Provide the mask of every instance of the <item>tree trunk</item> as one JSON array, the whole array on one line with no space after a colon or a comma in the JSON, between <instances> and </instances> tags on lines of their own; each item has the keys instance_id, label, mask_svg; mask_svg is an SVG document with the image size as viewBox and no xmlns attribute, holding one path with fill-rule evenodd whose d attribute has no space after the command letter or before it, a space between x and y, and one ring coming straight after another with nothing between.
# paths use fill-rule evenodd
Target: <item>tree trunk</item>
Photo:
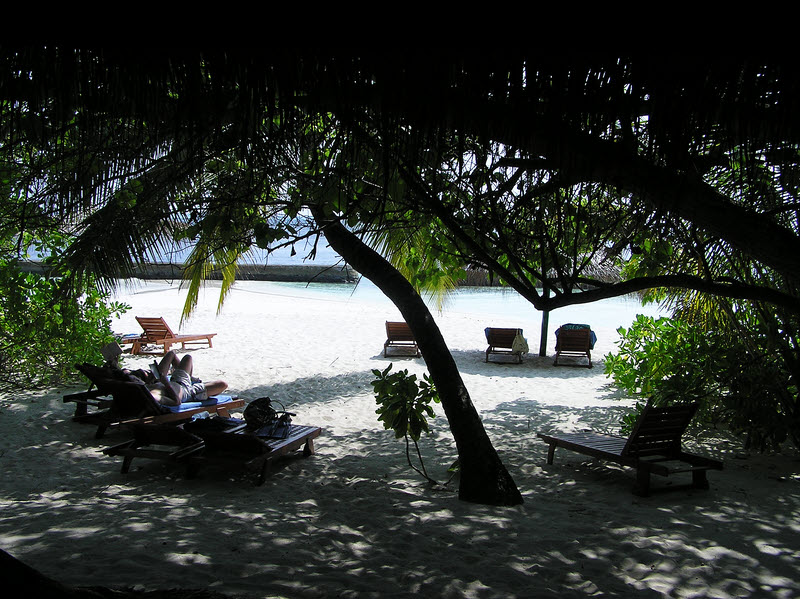
<instances>
[{"instance_id":1,"label":"tree trunk","mask_svg":"<svg viewBox=\"0 0 800 599\"><path fill-rule=\"evenodd\" d=\"M539 356L544 358L547 354L547 340L549 325L549 310L542 310L542 319L540 333L540 343ZM542 297L546 301L550 293L550 288L544 285Z\"/></svg>"},{"instance_id":2,"label":"tree trunk","mask_svg":"<svg viewBox=\"0 0 800 599\"><path fill-rule=\"evenodd\" d=\"M172 589L148 591L121 590L98 586L88 587L69 587L46 576L0 549L0 574L3 580L2 587L5 597L29 597L37 599L228 599L226 595L203 589Z\"/></svg>"},{"instance_id":3,"label":"tree trunk","mask_svg":"<svg viewBox=\"0 0 800 599\"><path fill-rule=\"evenodd\" d=\"M3 577L3 588L8 597L19 597L28 596L40 599L98 599L106 596L99 592L88 589L73 589L49 578L0 549L0 571Z\"/></svg>"},{"instance_id":4,"label":"tree trunk","mask_svg":"<svg viewBox=\"0 0 800 599\"><path fill-rule=\"evenodd\" d=\"M457 446L460 464L459 498L470 502L494 505L518 505L524 500L489 439L444 339L425 303L409 282L383 258L366 245L337 221L324 218L320 211L311 209L330 246L353 267L377 285L381 290L399 309L413 333L439 395Z\"/></svg>"}]
</instances>

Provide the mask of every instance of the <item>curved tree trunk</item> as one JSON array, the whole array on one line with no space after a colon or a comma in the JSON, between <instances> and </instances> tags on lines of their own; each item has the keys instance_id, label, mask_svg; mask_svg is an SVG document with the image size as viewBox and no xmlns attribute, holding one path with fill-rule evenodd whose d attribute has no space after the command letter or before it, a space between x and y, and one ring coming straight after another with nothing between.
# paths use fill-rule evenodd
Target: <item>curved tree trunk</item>
<instances>
[{"instance_id":1,"label":"curved tree trunk","mask_svg":"<svg viewBox=\"0 0 800 599\"><path fill-rule=\"evenodd\" d=\"M382 257L366 245L337 221L325 219L320 211L311 209L330 246L352 266L378 286L381 290L399 309L413 333L438 392L454 438L456 442L460 464L459 498L466 501L494 505L518 505L524 500L489 439L444 339L425 303L409 282Z\"/></svg>"},{"instance_id":2,"label":"curved tree trunk","mask_svg":"<svg viewBox=\"0 0 800 599\"><path fill-rule=\"evenodd\" d=\"M0 574L3 578L2 588L6 597L29 597L37 599L226 599L227 596L216 592L202 589L174 589L149 591L121 590L98 586L88 587L70 587L48 577L0 549Z\"/></svg>"},{"instance_id":3,"label":"curved tree trunk","mask_svg":"<svg viewBox=\"0 0 800 599\"><path fill-rule=\"evenodd\" d=\"M8 597L18 597L27 596L45 599L99 599L108 596L97 590L71 588L45 576L33 568L18 560L0 548L0 572L4 576L3 588Z\"/></svg>"}]
</instances>

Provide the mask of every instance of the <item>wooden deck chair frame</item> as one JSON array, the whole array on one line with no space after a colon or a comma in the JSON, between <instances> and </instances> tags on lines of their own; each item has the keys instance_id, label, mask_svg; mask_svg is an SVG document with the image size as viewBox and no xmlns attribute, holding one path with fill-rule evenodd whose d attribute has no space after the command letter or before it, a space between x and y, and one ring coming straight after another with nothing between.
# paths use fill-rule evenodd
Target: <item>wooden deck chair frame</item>
<instances>
[{"instance_id":1,"label":"wooden deck chair frame","mask_svg":"<svg viewBox=\"0 0 800 599\"><path fill-rule=\"evenodd\" d=\"M565 364L559 364L559 360L562 356L585 357L588 361L587 368L592 368L591 349L592 349L591 332L590 328L571 329L561 326L557 335L556 350L556 354L553 366L564 366Z\"/></svg>"},{"instance_id":2,"label":"wooden deck chair frame","mask_svg":"<svg viewBox=\"0 0 800 599\"><path fill-rule=\"evenodd\" d=\"M523 330L519 328L498 328L488 327L485 331L488 347L485 353L485 362L489 362L490 355L509 355L517 358L518 363L522 363L522 353L513 350L513 342L517 335L523 335Z\"/></svg>"},{"instance_id":3,"label":"wooden deck chair frame","mask_svg":"<svg viewBox=\"0 0 800 599\"><path fill-rule=\"evenodd\" d=\"M178 427L162 424L140 424L132 426L133 438L122 443L107 448L102 451L108 456L123 456L121 473L128 473L133 459L137 457L167 461L179 464L186 463L185 458L192 454L202 451L204 443L201 438ZM194 473L188 472L190 476Z\"/></svg>"},{"instance_id":4,"label":"wooden deck chair frame","mask_svg":"<svg viewBox=\"0 0 800 599\"><path fill-rule=\"evenodd\" d=\"M206 345L213 348L212 339L217 333L189 334L175 334L166 322L163 317L137 317L136 318L143 330L142 335L132 341L131 354L147 354L160 355L165 354L175 345L180 343L182 349L186 349L187 344L196 345ZM148 350L148 345L161 346L162 349Z\"/></svg>"},{"instance_id":5,"label":"wooden deck chair frame","mask_svg":"<svg viewBox=\"0 0 800 599\"><path fill-rule=\"evenodd\" d=\"M191 456L190 460L197 468L216 465L226 466L241 464L247 470L256 473L255 484L260 486L272 472L272 467L277 460L302 449L302 456L307 457L315 453L314 440L323 432L320 427L291 424L285 438L276 439L260 437L255 434L242 431L232 434L221 432L200 432L196 433L205 441L205 448L202 453Z\"/></svg>"},{"instance_id":6,"label":"wooden deck chair frame","mask_svg":"<svg viewBox=\"0 0 800 599\"><path fill-rule=\"evenodd\" d=\"M75 403L75 410L73 416L73 420L79 422L88 420L94 417L99 412L109 409L113 401L109 394L90 383L89 390L64 395L63 400L64 403ZM89 408L96 408L90 413Z\"/></svg>"},{"instance_id":7,"label":"wooden deck chair frame","mask_svg":"<svg viewBox=\"0 0 800 599\"><path fill-rule=\"evenodd\" d=\"M142 423L175 423L190 419L195 414L206 412L218 414L225 417L230 417L230 411L244 407L244 400L235 397L221 396L202 402L193 402L172 408L159 404L146 387L140 384L107 378L103 375L104 369L90 364L76 364L76 368L86 376L96 386L96 390L92 392L108 398L102 400L102 406L107 409L83 416L79 421L97 425L96 438L102 438L109 428L120 428ZM99 399L73 400L72 401L89 404ZM219 398L228 398L220 402Z\"/></svg>"},{"instance_id":8,"label":"wooden deck chair frame","mask_svg":"<svg viewBox=\"0 0 800 599\"><path fill-rule=\"evenodd\" d=\"M697 403L677 406L661 407L646 406L629 437L589 432L566 434L538 434L548 445L547 464L553 464L555 449L559 447L636 469L636 481L633 492L638 495L647 496L651 492L650 481L651 474L667 477L679 473L692 473L692 482L688 486L695 488L708 489L706 472L710 469L720 470L724 467L721 461L685 452L682 448L681 438L697 409ZM684 489L686 485L669 487L669 489Z\"/></svg>"},{"instance_id":9,"label":"wooden deck chair frame","mask_svg":"<svg viewBox=\"0 0 800 599\"><path fill-rule=\"evenodd\" d=\"M387 357L389 348L404 349L406 350L411 349L417 358L421 355L415 338L410 328L406 322L395 322L385 321L387 338L384 344L383 356Z\"/></svg>"},{"instance_id":10,"label":"wooden deck chair frame","mask_svg":"<svg viewBox=\"0 0 800 599\"><path fill-rule=\"evenodd\" d=\"M63 403L75 403L75 411L73 417L74 420L79 421L89 415L88 407L93 407L102 410L109 408L112 402L111 397L105 397L109 394L95 387L94 383L90 378L90 383L87 391L68 394L63 397ZM105 365L118 366L119 356L124 352L117 342L112 342L101 348L101 353L105 360Z\"/></svg>"},{"instance_id":11,"label":"wooden deck chair frame","mask_svg":"<svg viewBox=\"0 0 800 599\"><path fill-rule=\"evenodd\" d=\"M156 459L185 466L187 477L192 478L204 467L216 465L226 466L239 465L256 472L255 485L262 485L271 472L273 463L280 458L301 449L304 457L314 454L314 440L322 433L319 427L291 425L288 435L281 439L270 439L243 432L244 423L239 427L232 427L231 432L213 431L189 432L178 427L150 424L139 424L133 427L134 438L126 442L104 449L106 455L123 457L121 473L127 473L134 458Z\"/></svg>"}]
</instances>

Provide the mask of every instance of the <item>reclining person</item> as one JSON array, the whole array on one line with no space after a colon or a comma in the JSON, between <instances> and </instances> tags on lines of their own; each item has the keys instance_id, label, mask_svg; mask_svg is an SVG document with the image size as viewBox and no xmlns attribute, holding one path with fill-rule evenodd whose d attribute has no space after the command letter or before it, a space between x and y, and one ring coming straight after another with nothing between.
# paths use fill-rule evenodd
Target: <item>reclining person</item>
<instances>
[{"instance_id":1,"label":"reclining person","mask_svg":"<svg viewBox=\"0 0 800 599\"><path fill-rule=\"evenodd\" d=\"M188 402L196 402L205 401L210 397L222 393L228 386L225 381L220 380L204 383L198 378L192 376L193 368L192 356L187 354L179 360L174 351L170 350L160 362L158 368L161 376L158 382L146 384L152 391L161 391L159 400L162 405L175 406ZM169 374L171 367L173 373Z\"/></svg>"},{"instance_id":2,"label":"reclining person","mask_svg":"<svg viewBox=\"0 0 800 599\"><path fill-rule=\"evenodd\" d=\"M135 370L121 369L114 365L107 366L114 379L130 384L144 385L158 402L166 406L177 406L185 402L204 401L209 397L223 392L228 386L226 382L220 380L204 383L199 379L192 376L193 361L190 354L179 360L175 352L170 350L162 359L158 365L159 379L149 370Z\"/></svg>"}]
</instances>

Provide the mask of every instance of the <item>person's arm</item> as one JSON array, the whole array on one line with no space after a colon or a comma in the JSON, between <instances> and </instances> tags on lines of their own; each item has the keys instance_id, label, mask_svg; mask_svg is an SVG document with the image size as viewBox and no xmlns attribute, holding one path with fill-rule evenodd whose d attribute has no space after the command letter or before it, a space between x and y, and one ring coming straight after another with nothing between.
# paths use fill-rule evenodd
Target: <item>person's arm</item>
<instances>
[{"instance_id":1,"label":"person's arm","mask_svg":"<svg viewBox=\"0 0 800 599\"><path fill-rule=\"evenodd\" d=\"M165 377L162 377L162 382L165 382L165 389L167 396L174 400L176 405L180 405L182 401L183 392L180 386L170 381Z\"/></svg>"},{"instance_id":2,"label":"person's arm","mask_svg":"<svg viewBox=\"0 0 800 599\"><path fill-rule=\"evenodd\" d=\"M181 395L180 388L169 381L166 376L162 376L158 384L159 388L162 389L162 402L166 405L172 405L177 406L181 404Z\"/></svg>"}]
</instances>

